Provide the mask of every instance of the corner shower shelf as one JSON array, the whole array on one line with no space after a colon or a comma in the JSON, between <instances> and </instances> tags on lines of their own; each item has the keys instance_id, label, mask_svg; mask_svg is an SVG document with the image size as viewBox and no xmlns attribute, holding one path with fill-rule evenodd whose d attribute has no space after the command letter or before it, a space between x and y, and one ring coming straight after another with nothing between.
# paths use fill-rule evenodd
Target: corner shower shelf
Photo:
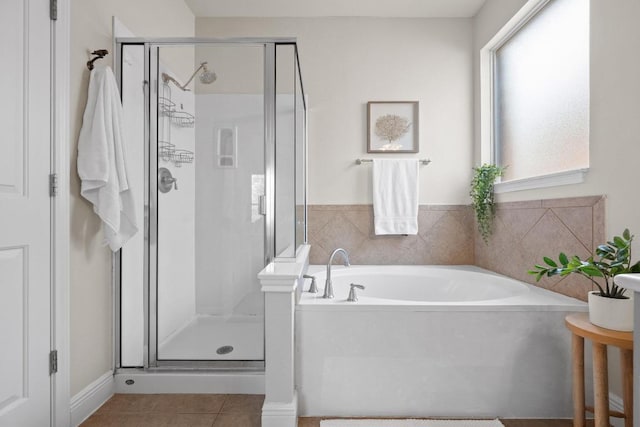
<instances>
[{"instance_id":1,"label":"corner shower shelf","mask_svg":"<svg viewBox=\"0 0 640 427\"><path fill-rule=\"evenodd\" d=\"M175 150L175 144L165 141L158 141L158 157L165 161L171 161L173 154Z\"/></svg>"},{"instance_id":2,"label":"corner shower shelf","mask_svg":"<svg viewBox=\"0 0 640 427\"><path fill-rule=\"evenodd\" d=\"M169 118L171 124L178 127L189 128L195 126L195 116L192 114L185 111L178 111L176 104L170 98L164 97L158 97L158 115Z\"/></svg>"},{"instance_id":3,"label":"corner shower shelf","mask_svg":"<svg viewBox=\"0 0 640 427\"><path fill-rule=\"evenodd\" d=\"M172 155L171 159L176 167L181 167L182 164L188 164L193 163L194 159L194 152L189 150L179 149L174 149Z\"/></svg>"},{"instance_id":4,"label":"corner shower shelf","mask_svg":"<svg viewBox=\"0 0 640 427\"><path fill-rule=\"evenodd\" d=\"M157 150L158 159L168 162L174 163L175 167L180 167L184 164L189 164L194 162L194 152L189 150L179 149L171 141L171 127L190 128L195 127L195 119L194 115L182 110L182 105L180 106L181 110L178 110L177 105L171 98L171 90L166 82L162 88L162 96L158 97L157 106L159 121L159 130ZM160 117L164 118L161 121Z\"/></svg>"},{"instance_id":5,"label":"corner shower shelf","mask_svg":"<svg viewBox=\"0 0 640 427\"><path fill-rule=\"evenodd\" d=\"M190 128L195 126L195 116L185 111L173 111L169 116L171 120L172 124L178 127Z\"/></svg>"},{"instance_id":6,"label":"corner shower shelf","mask_svg":"<svg viewBox=\"0 0 640 427\"><path fill-rule=\"evenodd\" d=\"M175 111L176 105L175 103L171 101L171 99L164 97L158 97L158 114L162 116L169 117L171 117L172 113Z\"/></svg>"},{"instance_id":7,"label":"corner shower shelf","mask_svg":"<svg viewBox=\"0 0 640 427\"><path fill-rule=\"evenodd\" d=\"M181 167L182 164L188 164L193 163L194 159L194 152L189 150L181 149L176 149L174 144L164 141L158 141L158 158L166 162L173 162L176 167Z\"/></svg>"}]
</instances>

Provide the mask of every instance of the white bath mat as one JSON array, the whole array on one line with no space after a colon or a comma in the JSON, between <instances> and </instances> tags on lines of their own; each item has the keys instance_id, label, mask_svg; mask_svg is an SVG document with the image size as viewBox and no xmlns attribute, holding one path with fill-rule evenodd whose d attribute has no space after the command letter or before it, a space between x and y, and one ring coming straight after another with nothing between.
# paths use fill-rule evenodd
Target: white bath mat
<instances>
[{"instance_id":1,"label":"white bath mat","mask_svg":"<svg viewBox=\"0 0 640 427\"><path fill-rule=\"evenodd\" d=\"M430 420L408 419L342 419L338 420L321 420L320 427L505 427L498 419L492 420Z\"/></svg>"}]
</instances>

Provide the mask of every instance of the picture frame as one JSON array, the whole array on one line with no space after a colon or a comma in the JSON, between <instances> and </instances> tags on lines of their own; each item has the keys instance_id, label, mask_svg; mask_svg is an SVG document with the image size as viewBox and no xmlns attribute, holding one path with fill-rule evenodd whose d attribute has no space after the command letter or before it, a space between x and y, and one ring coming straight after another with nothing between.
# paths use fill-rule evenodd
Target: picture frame
<instances>
[{"instance_id":1,"label":"picture frame","mask_svg":"<svg viewBox=\"0 0 640 427\"><path fill-rule=\"evenodd\" d=\"M367 106L367 153L419 153L419 101L368 101Z\"/></svg>"}]
</instances>

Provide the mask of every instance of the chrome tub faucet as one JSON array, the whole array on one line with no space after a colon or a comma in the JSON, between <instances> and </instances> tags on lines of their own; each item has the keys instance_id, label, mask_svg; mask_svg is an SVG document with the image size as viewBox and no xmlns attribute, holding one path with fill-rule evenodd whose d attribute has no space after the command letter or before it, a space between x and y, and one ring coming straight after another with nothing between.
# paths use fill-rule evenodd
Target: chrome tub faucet
<instances>
[{"instance_id":1,"label":"chrome tub faucet","mask_svg":"<svg viewBox=\"0 0 640 427\"><path fill-rule=\"evenodd\" d=\"M348 267L350 265L348 252L345 249L339 248L333 251L330 257L327 265L326 278L323 298L328 299L334 298L333 288L332 287L331 272L331 268L333 260L336 255L341 252L343 254L344 262L344 266Z\"/></svg>"}]
</instances>

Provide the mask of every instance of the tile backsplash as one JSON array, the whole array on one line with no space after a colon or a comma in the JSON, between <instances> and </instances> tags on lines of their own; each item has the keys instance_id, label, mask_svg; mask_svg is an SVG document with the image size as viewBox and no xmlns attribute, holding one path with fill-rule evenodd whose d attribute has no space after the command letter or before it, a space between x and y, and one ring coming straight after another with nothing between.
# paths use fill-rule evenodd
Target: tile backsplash
<instances>
[{"instance_id":1,"label":"tile backsplash","mask_svg":"<svg viewBox=\"0 0 640 427\"><path fill-rule=\"evenodd\" d=\"M349 252L352 264L375 264L474 265L564 294L584 300L591 286L587 279L570 276L563 278L543 279L538 283L526 272L546 255L556 258L560 251L587 258L604 239L604 196L585 197L503 203L497 204L493 234L486 245L476 231L473 209L466 205L420 205L418 215L419 231L417 236L375 236L373 229L373 210L371 205L308 205L308 238L311 245L310 264L325 264L332 250L341 246Z\"/></svg>"},{"instance_id":2,"label":"tile backsplash","mask_svg":"<svg viewBox=\"0 0 640 427\"><path fill-rule=\"evenodd\" d=\"M600 196L583 197L504 203L497 204L496 216L493 226L493 233L486 246L478 234L475 239L475 265L495 272L576 298L586 300L588 291L592 290L592 285L588 279L575 275L561 277L544 278L539 282L535 283L535 277L526 273L536 264L542 263L542 257L547 256L557 260L557 256L561 252L586 258L593 254L597 245L605 241L605 196Z\"/></svg>"},{"instance_id":3,"label":"tile backsplash","mask_svg":"<svg viewBox=\"0 0 640 427\"><path fill-rule=\"evenodd\" d=\"M308 237L311 245L310 264L326 264L330 254L335 248L342 247L348 251L353 264L381 265L386 264L436 264L456 265L474 264L474 225L473 212L469 206L459 205L438 205L420 206L418 215L419 227L418 236L378 236L374 234L372 205L309 205L308 210Z\"/></svg>"}]
</instances>

